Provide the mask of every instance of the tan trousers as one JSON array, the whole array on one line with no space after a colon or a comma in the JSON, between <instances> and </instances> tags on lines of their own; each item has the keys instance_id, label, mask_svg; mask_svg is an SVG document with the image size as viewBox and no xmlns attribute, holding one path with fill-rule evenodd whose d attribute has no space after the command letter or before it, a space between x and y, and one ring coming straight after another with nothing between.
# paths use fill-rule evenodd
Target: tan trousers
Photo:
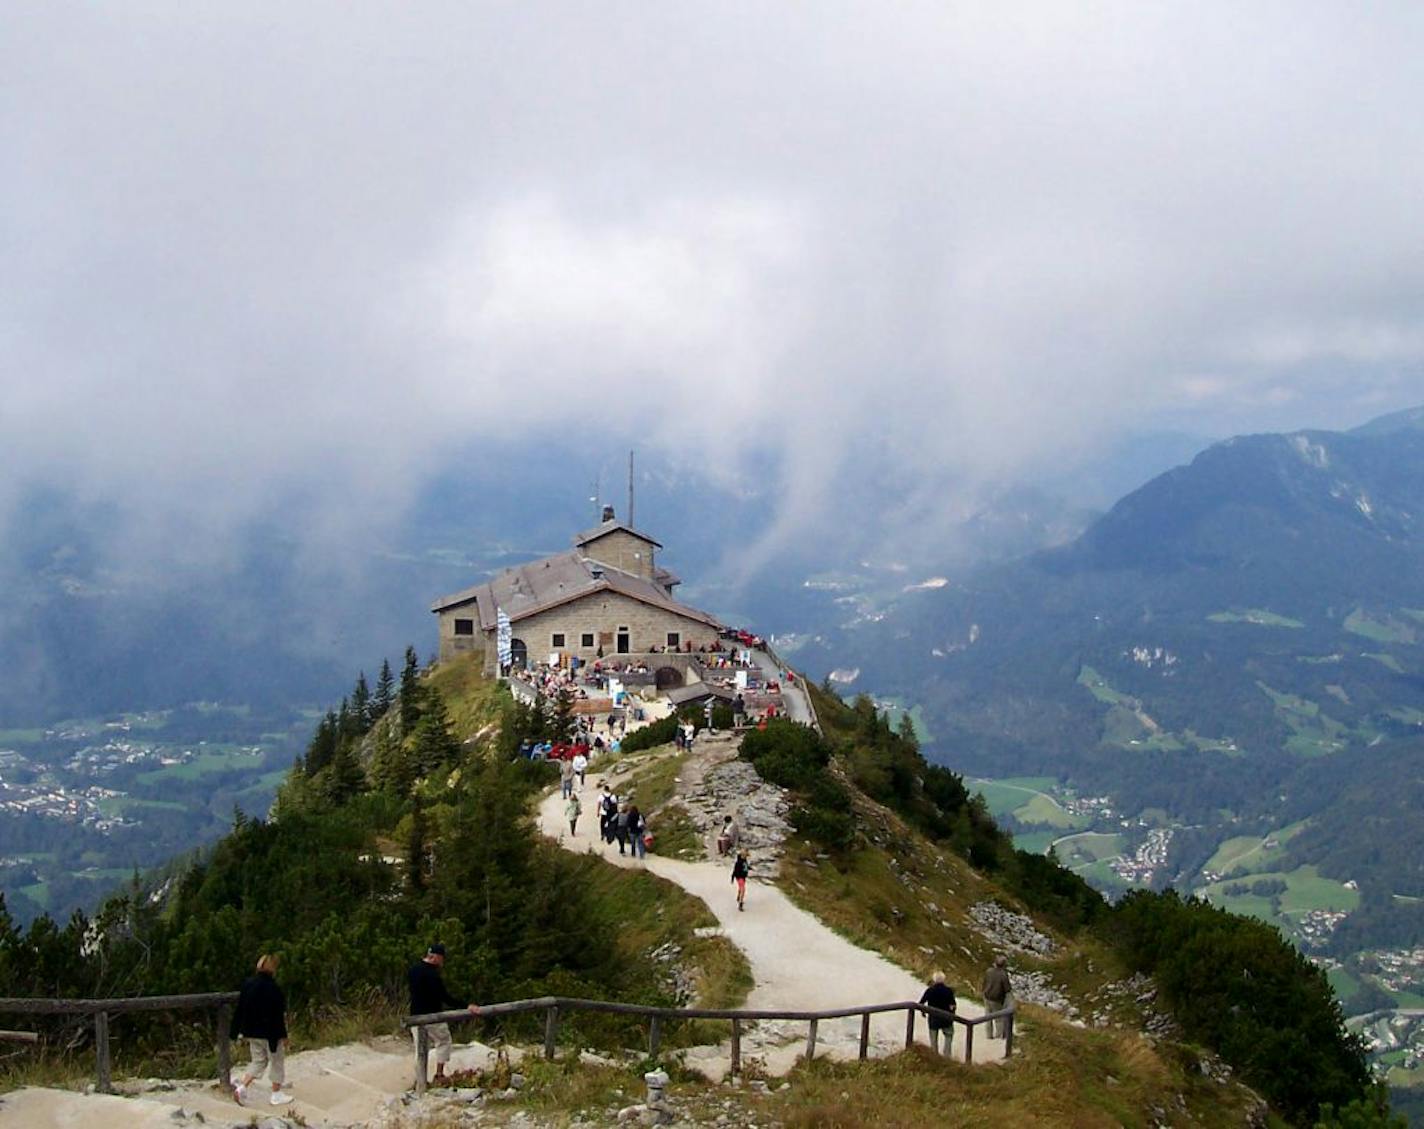
<instances>
[{"instance_id":1,"label":"tan trousers","mask_svg":"<svg viewBox=\"0 0 1424 1129\"><path fill-rule=\"evenodd\" d=\"M452 1041L449 1024L432 1024L425 1027L428 1037L428 1044L433 1061L439 1066L445 1065L449 1060L451 1055ZM418 1049L418 1036L419 1028L411 1028L412 1036L417 1042Z\"/></svg>"},{"instance_id":2,"label":"tan trousers","mask_svg":"<svg viewBox=\"0 0 1424 1129\"><path fill-rule=\"evenodd\" d=\"M268 1040L264 1038L249 1040L251 1062L246 1073L254 1079L260 1078L270 1065L269 1081L275 1086L282 1086L285 1081L285 1046L280 1040L275 1052L269 1051Z\"/></svg>"}]
</instances>

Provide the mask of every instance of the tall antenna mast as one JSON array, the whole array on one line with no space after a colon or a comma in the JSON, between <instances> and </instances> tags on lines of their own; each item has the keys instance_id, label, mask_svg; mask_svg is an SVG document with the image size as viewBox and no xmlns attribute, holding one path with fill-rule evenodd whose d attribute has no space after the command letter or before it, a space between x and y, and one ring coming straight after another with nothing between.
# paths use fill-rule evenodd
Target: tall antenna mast
<instances>
[{"instance_id":1,"label":"tall antenna mast","mask_svg":"<svg viewBox=\"0 0 1424 1129\"><path fill-rule=\"evenodd\" d=\"M627 522L630 527L634 527L634 452L630 449L628 468L628 505Z\"/></svg>"}]
</instances>

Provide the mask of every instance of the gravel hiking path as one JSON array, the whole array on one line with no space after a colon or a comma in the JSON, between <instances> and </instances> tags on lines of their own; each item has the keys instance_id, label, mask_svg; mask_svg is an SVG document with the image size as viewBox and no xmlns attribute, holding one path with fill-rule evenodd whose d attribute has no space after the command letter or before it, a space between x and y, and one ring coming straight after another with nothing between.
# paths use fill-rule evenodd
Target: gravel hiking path
<instances>
[{"instance_id":1,"label":"gravel hiking path","mask_svg":"<svg viewBox=\"0 0 1424 1129\"><path fill-rule=\"evenodd\" d=\"M613 865L645 868L703 900L718 920L722 932L746 954L756 984L744 1005L749 1009L818 1010L919 999L925 985L912 974L874 952L856 946L795 905L764 875L758 875L754 857L745 910L738 912L728 862L690 862L648 855L645 861L619 855L616 844L605 844L598 836L596 801L604 777L590 773L580 795L584 810L577 834L570 837L558 788L541 802L538 812L539 830L569 851L594 853ZM805 1022L762 1022L754 1036L744 1037L744 1054L764 1058L768 1073L783 1074L804 1051L807 1031ZM816 1051L842 1060L858 1054L859 1017L820 1023ZM893 1012L872 1018L871 1053L880 1057L904 1048L905 1013ZM718 1080L728 1068L729 1049L695 1047L687 1063ZM975 1031L974 1062L1002 1060L1003 1041L990 1039L985 1025ZM981 1006L960 996L960 1014L973 1018L984 1014ZM928 1041L923 1015L916 1018L916 1041ZM955 1058L963 1058L963 1029L955 1037Z\"/></svg>"},{"instance_id":2,"label":"gravel hiking path","mask_svg":"<svg viewBox=\"0 0 1424 1129\"><path fill-rule=\"evenodd\" d=\"M115 1079L117 1095L104 1095L29 1086L0 1097L0 1129L203 1129L262 1126L270 1117L275 1125L322 1127L381 1125L401 1104L401 1095L412 1086L414 1057L410 1038L387 1036L365 1042L299 1051L287 1056L286 1075L294 1102L281 1108L270 1106L270 1088L264 1080L253 1085L244 1106L239 1106L211 1080ZM496 1052L480 1043L456 1044L451 1059L451 1070L482 1068L492 1064ZM246 1061L245 1047L235 1046L234 1080L239 1079ZM510 1059L517 1062L518 1051L511 1051Z\"/></svg>"}]
</instances>

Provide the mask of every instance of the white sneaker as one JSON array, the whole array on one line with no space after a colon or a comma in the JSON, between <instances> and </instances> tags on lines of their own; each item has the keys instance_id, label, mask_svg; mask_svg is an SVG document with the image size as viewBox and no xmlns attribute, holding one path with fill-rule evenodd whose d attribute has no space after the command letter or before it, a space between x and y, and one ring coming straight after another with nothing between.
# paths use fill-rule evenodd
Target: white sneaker
<instances>
[{"instance_id":1,"label":"white sneaker","mask_svg":"<svg viewBox=\"0 0 1424 1129\"><path fill-rule=\"evenodd\" d=\"M280 1106L290 1104L293 1100L292 1095L279 1091L275 1091L271 1097L271 1105L276 1106Z\"/></svg>"}]
</instances>

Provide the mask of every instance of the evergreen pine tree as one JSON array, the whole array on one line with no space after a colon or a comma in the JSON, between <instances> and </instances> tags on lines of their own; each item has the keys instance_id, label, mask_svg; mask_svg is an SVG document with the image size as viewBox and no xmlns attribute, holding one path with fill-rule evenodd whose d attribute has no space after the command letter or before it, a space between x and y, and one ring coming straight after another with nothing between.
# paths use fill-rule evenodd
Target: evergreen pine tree
<instances>
[{"instance_id":1,"label":"evergreen pine tree","mask_svg":"<svg viewBox=\"0 0 1424 1129\"><path fill-rule=\"evenodd\" d=\"M374 721L371 711L371 694L363 671L360 671L351 698L351 706L357 734L362 735L369 731Z\"/></svg>"},{"instance_id":2,"label":"evergreen pine tree","mask_svg":"<svg viewBox=\"0 0 1424 1129\"><path fill-rule=\"evenodd\" d=\"M331 763L335 755L339 737L337 713L329 710L318 726L310 744L305 759L305 770L308 776L314 776L325 767Z\"/></svg>"},{"instance_id":3,"label":"evergreen pine tree","mask_svg":"<svg viewBox=\"0 0 1424 1129\"><path fill-rule=\"evenodd\" d=\"M571 740L574 732L575 720L573 710L574 696L572 690L566 687L558 692L554 698L548 726L550 740L566 742Z\"/></svg>"},{"instance_id":4,"label":"evergreen pine tree","mask_svg":"<svg viewBox=\"0 0 1424 1129\"><path fill-rule=\"evenodd\" d=\"M417 654L413 646L408 646L405 653L405 660L400 680L399 703L400 730L403 736L408 736L413 732L422 712L422 688L419 681L419 670Z\"/></svg>"},{"instance_id":5,"label":"evergreen pine tree","mask_svg":"<svg viewBox=\"0 0 1424 1129\"><path fill-rule=\"evenodd\" d=\"M419 776L428 776L458 759L459 746L451 731L449 718L442 696L431 686L427 691L423 710L409 741L412 765Z\"/></svg>"},{"instance_id":6,"label":"evergreen pine tree","mask_svg":"<svg viewBox=\"0 0 1424 1129\"><path fill-rule=\"evenodd\" d=\"M385 730L381 730L378 734L372 759L371 770L372 779L375 786L394 795L404 796L417 775L411 767L411 756L407 743Z\"/></svg>"},{"instance_id":7,"label":"evergreen pine tree","mask_svg":"<svg viewBox=\"0 0 1424 1129\"><path fill-rule=\"evenodd\" d=\"M325 783L324 793L327 799L335 804L341 804L366 788L365 774L357 758L353 743L340 741L333 756Z\"/></svg>"},{"instance_id":8,"label":"evergreen pine tree","mask_svg":"<svg viewBox=\"0 0 1424 1129\"><path fill-rule=\"evenodd\" d=\"M904 713L898 727L898 735L912 752L919 753L919 744L914 725L909 713Z\"/></svg>"},{"instance_id":9,"label":"evergreen pine tree","mask_svg":"<svg viewBox=\"0 0 1424 1129\"><path fill-rule=\"evenodd\" d=\"M357 735L358 721L348 699L344 696L337 711L337 727L338 739L342 742L348 742Z\"/></svg>"},{"instance_id":10,"label":"evergreen pine tree","mask_svg":"<svg viewBox=\"0 0 1424 1129\"><path fill-rule=\"evenodd\" d=\"M417 795L412 806L410 829L407 844L407 887L414 896L423 892L426 886L425 868L427 851L427 826L423 805Z\"/></svg>"},{"instance_id":11,"label":"evergreen pine tree","mask_svg":"<svg viewBox=\"0 0 1424 1129\"><path fill-rule=\"evenodd\" d=\"M391 706L394 699L395 681L388 659L383 659L374 692L371 698L370 712L372 723L384 716Z\"/></svg>"}]
</instances>

